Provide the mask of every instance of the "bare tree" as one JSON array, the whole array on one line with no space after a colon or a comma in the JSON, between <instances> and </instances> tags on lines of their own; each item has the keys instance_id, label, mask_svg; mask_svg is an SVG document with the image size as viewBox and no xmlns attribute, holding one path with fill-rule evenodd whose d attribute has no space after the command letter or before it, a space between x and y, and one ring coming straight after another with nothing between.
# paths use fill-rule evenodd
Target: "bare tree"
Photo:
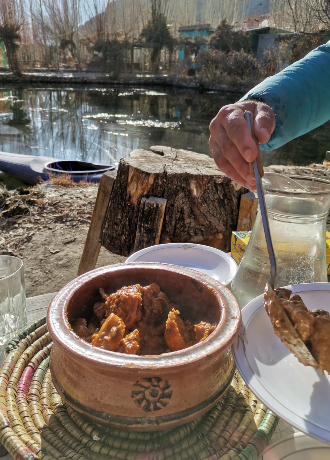
<instances>
[{"instance_id":1,"label":"bare tree","mask_svg":"<svg viewBox=\"0 0 330 460\"><path fill-rule=\"evenodd\" d=\"M13 73L20 76L20 67L17 55L17 51L21 37L20 31L22 22L23 8L19 0L0 0L0 39L2 39L4 43L9 66Z\"/></svg>"},{"instance_id":2,"label":"bare tree","mask_svg":"<svg viewBox=\"0 0 330 460\"><path fill-rule=\"evenodd\" d=\"M111 2L108 0L92 0L84 3L82 8L83 10L84 17L89 17L90 19L81 27L79 29L83 34L85 38L91 38L93 42L100 42L104 40L108 37L110 33L109 18L110 10L109 6Z\"/></svg>"},{"instance_id":3,"label":"bare tree","mask_svg":"<svg viewBox=\"0 0 330 460\"><path fill-rule=\"evenodd\" d=\"M272 16L274 23L274 25L280 28L298 33L310 33L315 31L318 26L318 22L316 12L317 2L320 0L273 0L272 5Z\"/></svg>"},{"instance_id":4,"label":"bare tree","mask_svg":"<svg viewBox=\"0 0 330 460\"><path fill-rule=\"evenodd\" d=\"M72 57L73 61L80 62L80 52L78 28L81 21L80 14L81 3L77 0L36 0L34 5L32 21L37 22L41 30L41 34L45 46L57 44L62 51L69 50Z\"/></svg>"},{"instance_id":5,"label":"bare tree","mask_svg":"<svg viewBox=\"0 0 330 460\"><path fill-rule=\"evenodd\" d=\"M167 48L171 57L176 41L169 31L167 15L166 14L168 6L168 2L161 0L152 0L151 13L149 20L142 30L139 39L143 46L149 49L151 54L151 62L153 70L156 74L158 71L161 52L163 48Z\"/></svg>"},{"instance_id":6,"label":"bare tree","mask_svg":"<svg viewBox=\"0 0 330 460\"><path fill-rule=\"evenodd\" d=\"M319 27L321 28L330 29L330 0L315 0L315 4L314 7L315 11L315 15L317 19L319 22Z\"/></svg>"}]
</instances>

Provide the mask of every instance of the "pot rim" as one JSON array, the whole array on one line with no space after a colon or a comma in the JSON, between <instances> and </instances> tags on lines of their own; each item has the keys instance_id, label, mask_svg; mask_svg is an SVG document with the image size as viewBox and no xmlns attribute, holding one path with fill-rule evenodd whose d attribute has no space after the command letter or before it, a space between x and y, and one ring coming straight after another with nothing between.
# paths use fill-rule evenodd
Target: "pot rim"
<instances>
[{"instance_id":1,"label":"pot rim","mask_svg":"<svg viewBox=\"0 0 330 460\"><path fill-rule=\"evenodd\" d=\"M190 362L199 360L203 358L208 358L215 353L221 353L233 343L239 331L241 323L241 311L235 298L228 288L208 275L189 268L168 264L149 262L141 263L121 263L98 268L77 277L61 289L52 300L47 313L47 321L48 329L54 342L76 359L80 361L81 365L96 366L100 369L109 369L109 365L134 371L167 368L176 368ZM120 270L132 270L137 268L141 270L160 269L184 275L204 284L207 288L213 291L219 302L221 309L221 315L220 320L212 335L205 340L183 350L156 355L131 355L114 352L95 347L79 338L70 328L66 316L66 310L72 295L80 288L82 284L94 278Z\"/></svg>"}]
</instances>

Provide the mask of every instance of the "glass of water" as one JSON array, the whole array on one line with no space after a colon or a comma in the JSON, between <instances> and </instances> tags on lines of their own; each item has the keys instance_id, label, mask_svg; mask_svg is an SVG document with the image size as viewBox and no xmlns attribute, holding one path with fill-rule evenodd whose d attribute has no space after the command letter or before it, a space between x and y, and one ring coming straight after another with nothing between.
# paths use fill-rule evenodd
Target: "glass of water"
<instances>
[{"instance_id":1,"label":"glass of water","mask_svg":"<svg viewBox=\"0 0 330 460\"><path fill-rule=\"evenodd\" d=\"M4 255L0 255L0 346L4 345L11 339L21 330L27 325L25 288L23 264L22 260L16 257Z\"/></svg>"}]
</instances>

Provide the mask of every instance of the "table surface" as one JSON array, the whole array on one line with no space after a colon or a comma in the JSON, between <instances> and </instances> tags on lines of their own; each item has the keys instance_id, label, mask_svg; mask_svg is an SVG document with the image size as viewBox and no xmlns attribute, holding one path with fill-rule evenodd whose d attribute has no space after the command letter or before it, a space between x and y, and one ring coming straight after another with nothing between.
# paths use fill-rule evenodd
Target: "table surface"
<instances>
[{"instance_id":1,"label":"table surface","mask_svg":"<svg viewBox=\"0 0 330 460\"><path fill-rule=\"evenodd\" d=\"M27 314L28 326L46 315L48 307L52 299L56 293L50 293L48 294L31 297L27 299ZM292 434L298 431L285 422L281 420L280 421L273 435L271 442L276 441L281 438ZM3 362L5 355L5 347L0 350L0 365ZM1 460L8 460L12 459L12 456L8 454L2 457L1 456Z\"/></svg>"}]
</instances>

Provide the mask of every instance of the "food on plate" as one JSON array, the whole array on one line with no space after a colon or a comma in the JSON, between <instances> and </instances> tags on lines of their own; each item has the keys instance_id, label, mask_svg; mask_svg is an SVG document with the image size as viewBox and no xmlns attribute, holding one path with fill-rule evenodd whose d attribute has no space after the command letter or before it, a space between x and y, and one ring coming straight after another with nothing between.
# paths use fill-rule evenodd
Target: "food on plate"
<instances>
[{"instance_id":1,"label":"food on plate","mask_svg":"<svg viewBox=\"0 0 330 460\"><path fill-rule=\"evenodd\" d=\"M330 375L330 316L328 312L323 310L316 310L310 311L304 304L300 296L296 294L291 297L292 292L287 289L281 288L274 290L267 283L264 295L264 306L268 315L271 320L275 334L279 337L284 345L297 357L300 362L306 366L311 366L317 369L321 369L322 373L326 370Z\"/></svg>"},{"instance_id":2,"label":"food on plate","mask_svg":"<svg viewBox=\"0 0 330 460\"><path fill-rule=\"evenodd\" d=\"M138 284L121 288L112 294L107 294L101 287L100 292L102 299L93 305L93 313L88 322L86 318L77 318L72 325L72 329L79 337L95 346L106 350L129 354L150 355L156 355L167 352L181 350L206 339L213 332L217 325L202 321L195 325L188 319L183 320L177 307L160 288L158 284L154 283L144 287Z\"/></svg>"}]
</instances>

